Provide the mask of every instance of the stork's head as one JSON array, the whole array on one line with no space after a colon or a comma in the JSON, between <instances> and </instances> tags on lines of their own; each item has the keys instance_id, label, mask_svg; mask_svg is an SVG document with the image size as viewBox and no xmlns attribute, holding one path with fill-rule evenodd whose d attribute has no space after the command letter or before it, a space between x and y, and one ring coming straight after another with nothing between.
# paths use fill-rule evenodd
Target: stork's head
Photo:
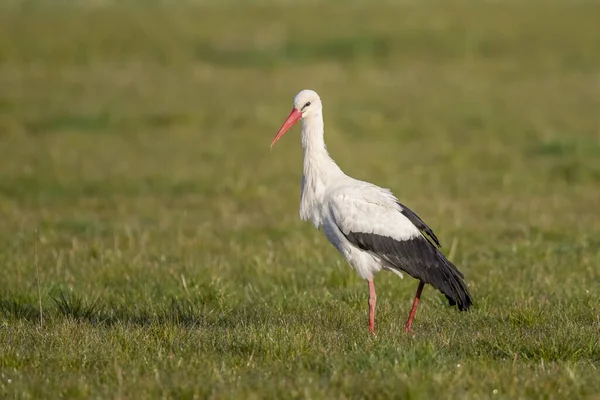
<instances>
[{"instance_id":1,"label":"stork's head","mask_svg":"<svg viewBox=\"0 0 600 400\"><path fill-rule=\"evenodd\" d=\"M271 147L294 125L300 120L311 116L320 113L322 109L322 104L319 96L314 90L302 90L295 96L293 104L293 109L276 135L271 144Z\"/></svg>"}]
</instances>

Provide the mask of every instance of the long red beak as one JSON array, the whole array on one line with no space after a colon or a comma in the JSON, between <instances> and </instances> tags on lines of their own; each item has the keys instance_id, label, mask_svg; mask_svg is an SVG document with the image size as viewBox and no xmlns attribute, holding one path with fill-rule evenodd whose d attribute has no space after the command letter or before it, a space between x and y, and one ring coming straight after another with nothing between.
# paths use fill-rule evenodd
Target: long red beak
<instances>
[{"instance_id":1,"label":"long red beak","mask_svg":"<svg viewBox=\"0 0 600 400\"><path fill-rule=\"evenodd\" d=\"M298 109L294 108L289 115L280 129L277 133L271 144L271 149L275 143L294 125L302 118L302 114Z\"/></svg>"}]
</instances>

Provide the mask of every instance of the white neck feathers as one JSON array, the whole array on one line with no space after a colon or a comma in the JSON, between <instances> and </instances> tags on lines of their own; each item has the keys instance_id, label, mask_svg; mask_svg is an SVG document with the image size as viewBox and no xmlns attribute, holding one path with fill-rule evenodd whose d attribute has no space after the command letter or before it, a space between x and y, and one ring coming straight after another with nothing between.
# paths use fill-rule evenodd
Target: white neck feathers
<instances>
[{"instance_id":1,"label":"white neck feathers","mask_svg":"<svg viewBox=\"0 0 600 400\"><path fill-rule=\"evenodd\" d=\"M324 125L322 111L318 112L306 117L302 121L302 145L304 154L302 187L302 191L300 205L300 215L301 219L306 220L310 219L317 228L321 225L321 208L326 190L329 187L344 174L334 161L332 160L327 151L324 140Z\"/></svg>"}]
</instances>

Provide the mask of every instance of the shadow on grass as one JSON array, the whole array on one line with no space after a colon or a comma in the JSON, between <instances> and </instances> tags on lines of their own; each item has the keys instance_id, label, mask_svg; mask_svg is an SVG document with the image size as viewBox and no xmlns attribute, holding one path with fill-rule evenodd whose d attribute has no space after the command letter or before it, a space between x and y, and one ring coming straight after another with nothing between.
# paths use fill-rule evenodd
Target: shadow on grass
<instances>
[{"instance_id":1,"label":"shadow on grass","mask_svg":"<svg viewBox=\"0 0 600 400\"><path fill-rule=\"evenodd\" d=\"M27 122L25 125L27 131L32 134L39 134L45 132L63 131L94 132L105 131L113 126L115 122L107 112L90 115L82 115L68 114L49 117Z\"/></svg>"},{"instance_id":2,"label":"shadow on grass","mask_svg":"<svg viewBox=\"0 0 600 400\"><path fill-rule=\"evenodd\" d=\"M574 335L560 332L543 332L534 329L530 335L520 337L516 335L508 340L499 340L495 338L480 339L473 345L480 351L495 359L508 360L514 360L519 359L534 362L544 360L548 362L565 361L588 361L596 363L600 361L600 342L597 337L578 334Z\"/></svg>"},{"instance_id":3,"label":"shadow on grass","mask_svg":"<svg viewBox=\"0 0 600 400\"><path fill-rule=\"evenodd\" d=\"M70 291L61 289L49 294L54 306L44 308L43 321L58 322L62 320L74 321L99 327L124 326L144 327L159 326L176 326L189 329L214 328L219 332L235 328L244 332L259 327L293 324L302 326L307 320L312 327L327 326L333 333L348 337L353 336L349 332L356 327L349 325L346 319L329 314L323 318L310 318L301 307L294 308L293 303L283 309L268 309L255 304L223 309L211 297L192 299L171 298L169 305L162 309L143 308L135 304L106 304L99 297L89 300ZM561 361L573 361L600 362L600 342L591 325L593 320L585 321L584 326L562 325L564 321L553 321L549 318L542 318L535 312L526 311L513 314L489 316L478 322L476 318L473 322L477 330L494 325L494 330L461 344L454 348L462 357L489 358L508 361L517 359L536 363L542 360L550 362ZM0 320L11 321L18 320L37 324L40 320L39 305L35 299L9 295L5 293L0 296ZM227 343L226 350L240 353L252 353L257 344ZM430 335L422 337L421 344L427 346L440 339L430 331ZM382 341L383 348L392 341ZM280 317L283 315L294 316L288 319Z\"/></svg>"},{"instance_id":4,"label":"shadow on grass","mask_svg":"<svg viewBox=\"0 0 600 400\"><path fill-rule=\"evenodd\" d=\"M569 139L551 140L541 142L530 148L527 152L527 156L535 161L545 163L540 165L540 168L544 168L553 179L557 179L569 183L594 182L600 182L600 168L596 160L600 159L600 142L593 140L588 140L580 138L572 138L578 135L570 134L572 135L564 135Z\"/></svg>"},{"instance_id":5,"label":"shadow on grass","mask_svg":"<svg viewBox=\"0 0 600 400\"><path fill-rule=\"evenodd\" d=\"M288 42L276 49L259 49L255 48L233 49L218 48L209 43L201 43L196 46L196 54L198 59L218 65L229 66L253 66L258 67L279 65L283 62L304 63L318 61L351 61L359 59L376 60L384 60L390 56L392 49L388 39L381 37L358 36L356 37L342 37L323 42L315 43Z\"/></svg>"},{"instance_id":6,"label":"shadow on grass","mask_svg":"<svg viewBox=\"0 0 600 400\"><path fill-rule=\"evenodd\" d=\"M59 112L50 115L40 116L24 121L23 124L25 131L32 135L36 135L49 134L59 132L73 132L81 134L100 134L119 133L129 131L132 125L160 129L164 129L180 125L188 125L192 119L190 115L183 113L169 113L165 112L147 113L137 118L130 119L114 114L109 111L101 111L96 113ZM0 100L0 113L3 109L1 98Z\"/></svg>"},{"instance_id":7,"label":"shadow on grass","mask_svg":"<svg viewBox=\"0 0 600 400\"><path fill-rule=\"evenodd\" d=\"M43 308L43 320L58 320L62 318L102 326L110 326L122 324L139 326L162 325L176 325L184 327L207 327L214 326L225 327L248 323L258 323L261 319L261 313L247 313L245 309L235 310L224 313L191 300L171 298L169 308L159 310L142 309L135 306L108 304L104 303L100 297L89 300L70 291L60 289L49 295L55 308ZM36 322L40 320L40 307L34 300L4 294L0 300L0 318L11 320L24 320L30 322Z\"/></svg>"}]
</instances>

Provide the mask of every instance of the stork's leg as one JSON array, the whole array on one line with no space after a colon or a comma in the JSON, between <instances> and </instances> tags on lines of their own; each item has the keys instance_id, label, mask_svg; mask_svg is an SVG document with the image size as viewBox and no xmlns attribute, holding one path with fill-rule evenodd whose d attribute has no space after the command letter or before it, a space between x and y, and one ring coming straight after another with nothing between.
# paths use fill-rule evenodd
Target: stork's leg
<instances>
[{"instance_id":1,"label":"stork's leg","mask_svg":"<svg viewBox=\"0 0 600 400\"><path fill-rule=\"evenodd\" d=\"M413 319L414 319L422 291L424 287L424 282L420 281L418 286L413 304L412 308L407 321L405 327L406 332L411 332L412 328Z\"/></svg>"},{"instance_id":2,"label":"stork's leg","mask_svg":"<svg viewBox=\"0 0 600 400\"><path fill-rule=\"evenodd\" d=\"M373 279L372 279L368 281L369 289L369 298L368 302L369 306L369 329L370 333L374 333L375 314L376 302L376 298L377 298Z\"/></svg>"}]
</instances>

